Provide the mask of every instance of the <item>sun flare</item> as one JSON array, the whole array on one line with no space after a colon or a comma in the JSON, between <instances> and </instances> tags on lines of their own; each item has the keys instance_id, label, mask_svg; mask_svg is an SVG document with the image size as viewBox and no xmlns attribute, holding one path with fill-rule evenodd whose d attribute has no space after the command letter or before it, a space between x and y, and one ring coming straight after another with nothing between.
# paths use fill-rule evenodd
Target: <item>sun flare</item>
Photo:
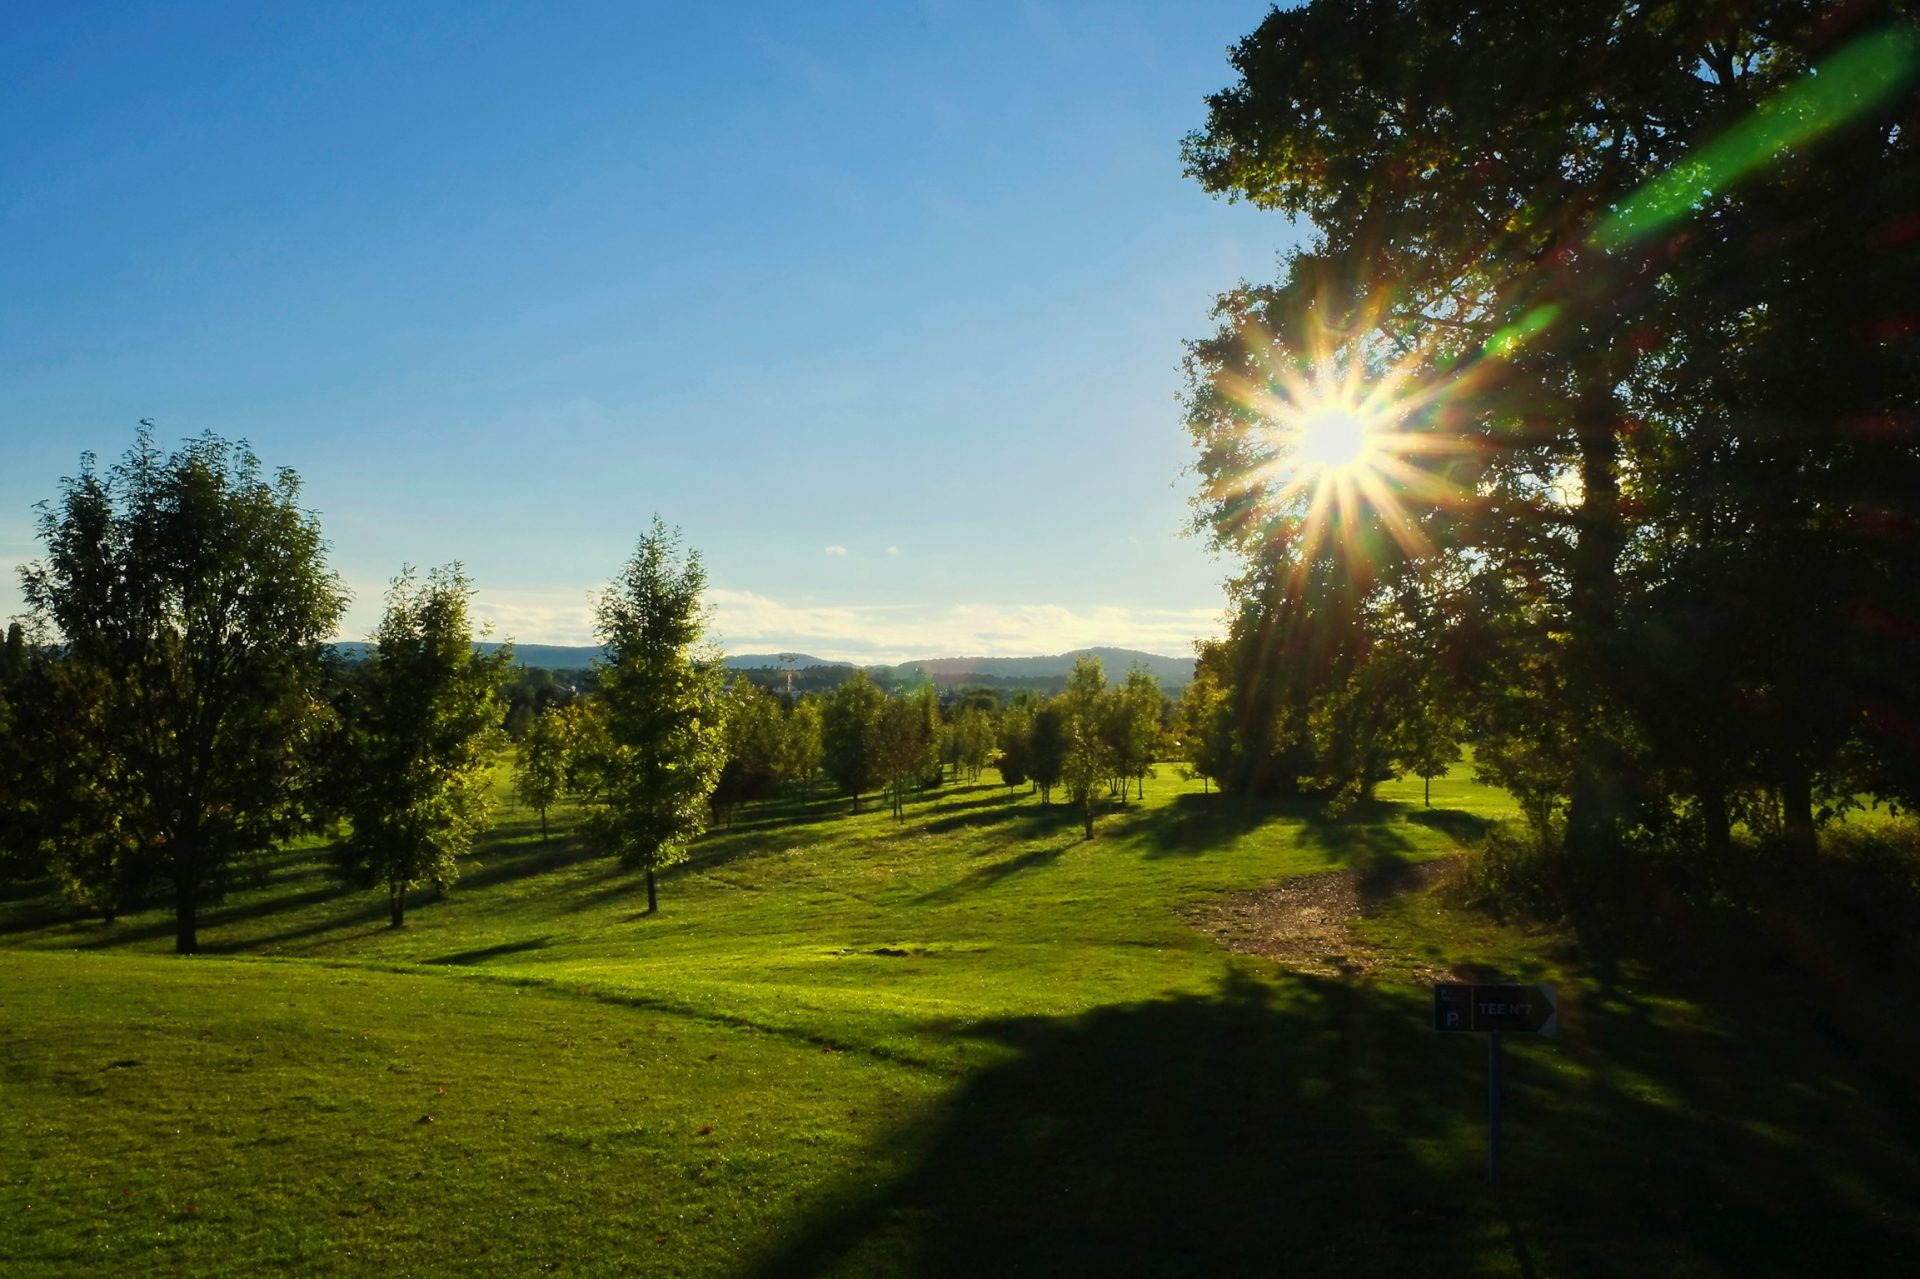
<instances>
[{"instance_id":1,"label":"sun flare","mask_svg":"<svg viewBox=\"0 0 1920 1279\"><path fill-rule=\"evenodd\" d=\"M1365 464L1374 450L1373 432L1376 425L1364 413L1338 403L1320 406L1302 415L1290 441L1295 458L1303 468L1311 468L1323 473L1342 473Z\"/></svg>"}]
</instances>

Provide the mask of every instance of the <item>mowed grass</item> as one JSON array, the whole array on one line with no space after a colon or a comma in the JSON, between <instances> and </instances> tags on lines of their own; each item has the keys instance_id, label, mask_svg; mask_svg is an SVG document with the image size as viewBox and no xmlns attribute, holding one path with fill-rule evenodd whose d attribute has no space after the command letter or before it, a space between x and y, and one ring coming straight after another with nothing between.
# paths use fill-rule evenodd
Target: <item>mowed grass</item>
<instances>
[{"instance_id":1,"label":"mowed grass","mask_svg":"<svg viewBox=\"0 0 1920 1279\"><path fill-rule=\"evenodd\" d=\"M581 848L566 810L543 845L533 815L511 807L460 883L389 930L382 897L334 889L317 843L275 853L258 881L204 917L202 957L173 959L171 917L156 907L109 926L63 918L32 896L0 905L0 1269L10 1273L429 1273L491 1266L503 1273L779 1274L1442 1273L1907 1273L1920 1259L1920 1094L1897 1032L1841 996L1826 1010L1698 984L1671 989L1634 964L1598 960L1567 932L1498 925L1422 893L1388 901L1356 930L1382 959L1372 977L1314 978L1224 950L1189 924L1186 911L1291 875L1351 867L1374 872L1452 852L1510 809L1506 796L1450 776L1422 809L1418 778L1382 787L1380 804L1332 821L1305 804L1250 804L1200 791L1163 766L1143 802L1109 810L1089 843L1068 813L997 785L951 786L914 801L904 822L822 796L753 807L661 881L661 915L645 918L639 880ZM1556 1041L1509 1042L1507 1185L1496 1195L1484 1181L1484 1043L1433 1035L1422 973L1438 966L1560 981L1566 1030Z\"/></svg>"}]
</instances>

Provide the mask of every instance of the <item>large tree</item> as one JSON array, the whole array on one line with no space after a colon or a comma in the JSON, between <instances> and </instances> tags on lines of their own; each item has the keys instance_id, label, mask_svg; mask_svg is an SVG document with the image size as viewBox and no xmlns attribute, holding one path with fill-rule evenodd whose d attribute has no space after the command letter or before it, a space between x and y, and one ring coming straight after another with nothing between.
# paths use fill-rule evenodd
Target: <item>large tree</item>
<instances>
[{"instance_id":1,"label":"large tree","mask_svg":"<svg viewBox=\"0 0 1920 1279\"><path fill-rule=\"evenodd\" d=\"M597 766L596 807L588 822L589 834L627 866L645 871L649 914L657 911L656 872L685 859L689 843L706 827L711 796L725 761L723 722L723 673L718 654L706 640L703 595L707 578L699 553L685 548L681 535L656 516L634 553L597 602L597 632L608 656L596 669L605 758Z\"/></svg>"},{"instance_id":2,"label":"large tree","mask_svg":"<svg viewBox=\"0 0 1920 1279\"><path fill-rule=\"evenodd\" d=\"M1515 762L1511 783L1564 800L1568 845L1601 856L1625 830L1658 822L1667 785L1683 784L1723 811L1728 768L1757 767L1810 837L1810 775L1833 760L1872 695L1904 696L1885 647L1848 618L1884 610L1913 543L1861 522L1861 509L1901 509L1914 451L1898 432L1861 430L1911 403L1913 380L1888 343L1861 336L1863 317L1900 311L1910 273L1874 271L1880 208L1897 206L1915 187L1908 116L1917 50L1904 3L1835 10L1794 0L1647 9L1596 0L1549 6L1487 6L1436 0L1318 1L1270 16L1231 54L1240 81L1211 99L1206 128L1187 139L1188 171L1212 190L1305 218L1317 233L1276 287L1243 286L1222 298L1220 334L1193 347L1189 422L1201 451L1200 524L1250 565L1240 581L1242 669L1270 686L1242 685L1240 726L1277 724L1312 748L1296 721L1325 713L1421 615L1399 603L1442 591L1475 601L1475 638L1503 644L1462 666L1502 744L1483 763ZM1392 427L1369 482L1348 486L1274 483L1299 467L1270 420L1322 381L1362 388ZM1676 721L1660 672L1696 670L1708 686L1688 701L1720 743ZM1378 697L1339 708L1345 744L1364 744ZM1710 620L1744 615L1734 645L1723 650Z\"/></svg>"},{"instance_id":3,"label":"large tree","mask_svg":"<svg viewBox=\"0 0 1920 1279\"><path fill-rule=\"evenodd\" d=\"M93 674L96 772L114 779L114 819L141 877L161 880L172 890L179 952L197 950L199 912L222 896L242 860L284 838L301 818L294 799L301 758L325 714L319 695L323 646L333 635L346 596L327 566L317 517L300 506L300 479L288 468L267 476L249 448L207 433L164 455L145 423L124 460L102 472L86 454L79 475L63 480L59 498L40 507L39 531L47 556L22 570L24 594L35 618L58 632L66 665Z\"/></svg>"},{"instance_id":4,"label":"large tree","mask_svg":"<svg viewBox=\"0 0 1920 1279\"><path fill-rule=\"evenodd\" d=\"M408 892L429 885L444 889L458 878L459 862L492 819L490 764L503 743L501 690L512 655L506 646L489 655L476 651L469 615L470 582L457 562L419 580L409 568L393 581L351 708L348 736L352 782L345 802L351 831L338 847L336 871L346 882L386 887L392 927L403 925Z\"/></svg>"}]
</instances>

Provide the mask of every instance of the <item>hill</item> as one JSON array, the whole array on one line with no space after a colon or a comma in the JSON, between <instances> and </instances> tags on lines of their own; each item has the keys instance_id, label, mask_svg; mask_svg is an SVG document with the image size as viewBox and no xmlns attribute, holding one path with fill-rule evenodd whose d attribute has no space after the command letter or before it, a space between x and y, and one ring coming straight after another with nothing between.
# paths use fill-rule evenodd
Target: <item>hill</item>
<instances>
[{"instance_id":1,"label":"hill","mask_svg":"<svg viewBox=\"0 0 1920 1279\"><path fill-rule=\"evenodd\" d=\"M1092 654L1101 660L1111 681L1122 678L1133 663L1143 663L1163 687L1176 693L1192 679L1194 659L1113 647L1096 647L1052 655L1017 657L953 657L918 659L897 664L872 664L863 668L883 683L916 683L926 679L945 686L972 682L1009 687L1053 688L1066 678L1079 654ZM567 646L515 643L513 652L520 665L558 670L584 670L604 654L599 646ZM790 667L777 652L728 655L723 664L730 670L784 672ZM803 654L790 654L792 670L851 673L857 664ZM353 659L365 654L365 643L352 642L335 645L336 650ZM493 652L502 645L484 641L475 645L483 652Z\"/></svg>"}]
</instances>

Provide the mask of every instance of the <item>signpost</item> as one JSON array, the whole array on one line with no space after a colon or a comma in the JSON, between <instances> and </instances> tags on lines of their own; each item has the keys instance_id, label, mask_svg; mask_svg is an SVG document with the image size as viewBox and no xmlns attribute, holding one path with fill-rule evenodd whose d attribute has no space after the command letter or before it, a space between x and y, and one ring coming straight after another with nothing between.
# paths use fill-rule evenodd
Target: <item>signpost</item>
<instances>
[{"instance_id":1,"label":"signpost","mask_svg":"<svg viewBox=\"0 0 1920 1279\"><path fill-rule=\"evenodd\" d=\"M1434 1029L1440 1032L1489 1034L1489 1140L1488 1173L1490 1184L1499 1183L1501 1103L1501 1033L1552 1035L1557 1031L1557 988L1549 985L1500 985L1461 983L1439 983L1434 986Z\"/></svg>"}]
</instances>

